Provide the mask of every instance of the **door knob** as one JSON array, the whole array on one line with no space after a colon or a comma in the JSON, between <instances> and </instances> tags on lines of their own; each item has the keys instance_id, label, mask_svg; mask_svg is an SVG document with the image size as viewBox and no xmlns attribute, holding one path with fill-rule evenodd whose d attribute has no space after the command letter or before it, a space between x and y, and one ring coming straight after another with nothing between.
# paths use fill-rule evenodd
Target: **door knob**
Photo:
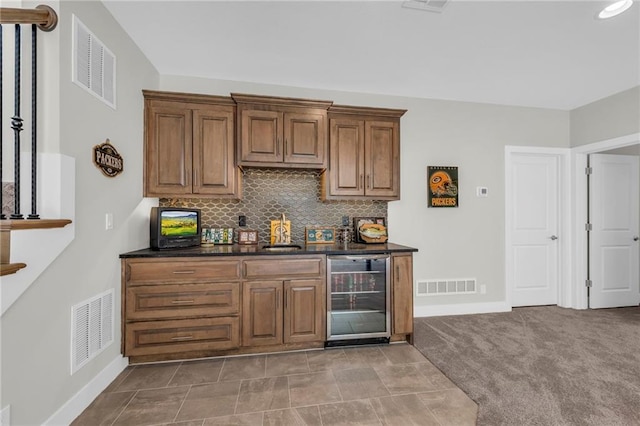
<instances>
[{"instance_id":1,"label":"door knob","mask_svg":"<svg viewBox=\"0 0 640 426\"><path fill-rule=\"evenodd\" d=\"M633 239L634 241L638 241L639 239L639 237L638 236L634 236Z\"/></svg>"},{"instance_id":2,"label":"door knob","mask_svg":"<svg viewBox=\"0 0 640 426\"><path fill-rule=\"evenodd\" d=\"M559 238L555 235L553 235L549 238L554 241L558 239Z\"/></svg>"}]
</instances>

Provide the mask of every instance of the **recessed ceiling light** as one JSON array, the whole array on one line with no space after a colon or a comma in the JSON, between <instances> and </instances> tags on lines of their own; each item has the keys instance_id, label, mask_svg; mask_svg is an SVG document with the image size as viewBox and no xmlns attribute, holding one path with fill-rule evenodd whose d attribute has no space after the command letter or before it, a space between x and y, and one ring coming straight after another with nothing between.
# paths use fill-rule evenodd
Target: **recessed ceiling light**
<instances>
[{"instance_id":1,"label":"recessed ceiling light","mask_svg":"<svg viewBox=\"0 0 640 426\"><path fill-rule=\"evenodd\" d=\"M618 15L622 13L632 6L634 0L619 0L609 5L602 10L597 16L600 19L607 19Z\"/></svg>"}]
</instances>

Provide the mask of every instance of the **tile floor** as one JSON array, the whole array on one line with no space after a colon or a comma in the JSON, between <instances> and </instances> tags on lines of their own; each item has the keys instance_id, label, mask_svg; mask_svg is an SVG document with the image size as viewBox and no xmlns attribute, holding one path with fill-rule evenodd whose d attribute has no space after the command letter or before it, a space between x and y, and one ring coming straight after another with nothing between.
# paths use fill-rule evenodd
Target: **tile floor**
<instances>
[{"instance_id":1,"label":"tile floor","mask_svg":"<svg viewBox=\"0 0 640 426\"><path fill-rule=\"evenodd\" d=\"M118 425L174 425L191 426L232 425L439 425L463 426L476 424L477 405L462 392L412 346L403 343L387 345L319 350L131 366L121 373L71 425L75 426Z\"/></svg>"}]
</instances>

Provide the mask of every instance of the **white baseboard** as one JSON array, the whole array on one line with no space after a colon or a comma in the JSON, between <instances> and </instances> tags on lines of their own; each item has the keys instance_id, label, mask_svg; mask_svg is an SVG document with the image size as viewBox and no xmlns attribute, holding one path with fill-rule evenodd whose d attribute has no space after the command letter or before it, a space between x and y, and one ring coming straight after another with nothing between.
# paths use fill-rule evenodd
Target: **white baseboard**
<instances>
[{"instance_id":1,"label":"white baseboard","mask_svg":"<svg viewBox=\"0 0 640 426\"><path fill-rule=\"evenodd\" d=\"M487 303L467 303L443 305L414 306L414 317L428 317L452 315L457 315L478 314L487 313L508 312L512 311L512 307L505 302L491 302Z\"/></svg>"},{"instance_id":2,"label":"white baseboard","mask_svg":"<svg viewBox=\"0 0 640 426\"><path fill-rule=\"evenodd\" d=\"M54 426L63 425L68 425L87 408L100 393L128 366L128 358L119 355L86 385L53 414L50 418L42 424Z\"/></svg>"}]
</instances>

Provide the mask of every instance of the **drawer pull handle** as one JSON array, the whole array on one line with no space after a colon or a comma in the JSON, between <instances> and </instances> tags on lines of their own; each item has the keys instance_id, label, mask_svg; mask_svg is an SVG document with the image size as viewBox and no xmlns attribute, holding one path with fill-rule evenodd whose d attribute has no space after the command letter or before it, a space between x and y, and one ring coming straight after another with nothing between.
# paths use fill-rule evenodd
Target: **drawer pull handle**
<instances>
[{"instance_id":1,"label":"drawer pull handle","mask_svg":"<svg viewBox=\"0 0 640 426\"><path fill-rule=\"evenodd\" d=\"M185 271L173 271L173 274L194 274L195 272L195 270L189 270Z\"/></svg>"},{"instance_id":2,"label":"drawer pull handle","mask_svg":"<svg viewBox=\"0 0 640 426\"><path fill-rule=\"evenodd\" d=\"M174 341L182 341L193 340L194 338L194 336L190 335L186 336L180 336L172 337L171 340Z\"/></svg>"},{"instance_id":3,"label":"drawer pull handle","mask_svg":"<svg viewBox=\"0 0 640 426\"><path fill-rule=\"evenodd\" d=\"M192 304L196 302L193 300L172 300L171 303L174 304Z\"/></svg>"}]
</instances>

